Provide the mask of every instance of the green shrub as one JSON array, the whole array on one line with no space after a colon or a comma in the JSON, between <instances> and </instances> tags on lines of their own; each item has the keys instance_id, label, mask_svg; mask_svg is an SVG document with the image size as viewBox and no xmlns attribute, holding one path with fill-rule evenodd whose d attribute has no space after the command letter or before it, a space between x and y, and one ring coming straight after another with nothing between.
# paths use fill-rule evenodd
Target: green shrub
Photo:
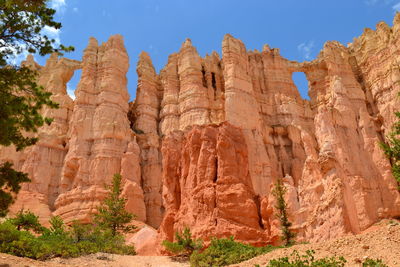
<instances>
[{"instance_id":1,"label":"green shrub","mask_svg":"<svg viewBox=\"0 0 400 267\"><path fill-rule=\"evenodd\" d=\"M287 204L285 200L285 195L287 190L285 186L283 184L280 178L278 178L277 182L274 187L272 191L273 196L276 198L277 204L275 207L277 211L276 215L280 221L282 233L282 239L285 243L286 246L291 246L294 242L295 233L290 230L290 228L292 225L288 218L287 209Z\"/></svg>"},{"instance_id":2,"label":"green shrub","mask_svg":"<svg viewBox=\"0 0 400 267\"><path fill-rule=\"evenodd\" d=\"M98 208L97 206L98 213L94 215L94 219L95 223L104 229L109 229L112 231L112 235L115 236L119 233L130 233L137 228L133 225L129 225L136 216L133 214L125 210L125 207L127 199L121 197L122 187L121 185L122 181L122 176L119 174L114 174L111 186L107 186L108 194L103 203Z\"/></svg>"},{"instance_id":3,"label":"green shrub","mask_svg":"<svg viewBox=\"0 0 400 267\"><path fill-rule=\"evenodd\" d=\"M300 255L296 250L291 254L292 258L287 257L271 260L266 267L341 267L345 266L346 260L342 257L337 258L335 257L327 257L316 260L314 256L315 251L311 250L307 250L305 255ZM381 259L372 260L374 259L366 259L362 264L363 267L389 267L383 263ZM257 264L256 267L260 267Z\"/></svg>"},{"instance_id":4,"label":"green shrub","mask_svg":"<svg viewBox=\"0 0 400 267\"><path fill-rule=\"evenodd\" d=\"M83 224L78 221L74 221L71 225L71 229L70 234L71 237L75 242L79 242L83 241L92 240L94 233L94 232L96 229L90 224Z\"/></svg>"},{"instance_id":5,"label":"green shrub","mask_svg":"<svg viewBox=\"0 0 400 267\"><path fill-rule=\"evenodd\" d=\"M167 240L164 240L162 244L167 250L176 255L186 256L190 256L195 250L199 250L203 247L202 242L202 240L198 239L192 239L192 236L189 228L186 227L182 233L175 232L175 236L176 242L171 242Z\"/></svg>"},{"instance_id":6,"label":"green shrub","mask_svg":"<svg viewBox=\"0 0 400 267\"><path fill-rule=\"evenodd\" d=\"M0 224L0 252L11 254L16 256L27 257L35 259L44 260L55 257L76 257L99 252L103 252L117 254L124 254L135 255L134 247L125 245L124 239L122 235L113 235L111 230L103 230L93 225L85 225L75 222L69 231L64 224L60 217L53 217L50 222L51 227L44 230L42 235L36 237L28 231L20 230L14 225L12 219Z\"/></svg>"},{"instance_id":7,"label":"green shrub","mask_svg":"<svg viewBox=\"0 0 400 267\"><path fill-rule=\"evenodd\" d=\"M289 259L289 257L285 257L277 259L271 260L266 267L343 267L347 261L342 257L337 258L333 257L328 257L316 260L314 257L315 251L311 250L307 250L305 255L301 255L295 250L291 255L293 259Z\"/></svg>"},{"instance_id":8,"label":"green shrub","mask_svg":"<svg viewBox=\"0 0 400 267\"><path fill-rule=\"evenodd\" d=\"M16 256L20 256L33 257L35 253L34 248L37 246L35 237L30 232L26 231L21 231L17 230L16 226L14 225L8 220L0 225L0 252L5 253L11 254Z\"/></svg>"},{"instance_id":9,"label":"green shrub","mask_svg":"<svg viewBox=\"0 0 400 267\"><path fill-rule=\"evenodd\" d=\"M224 238L220 239L215 238L211 240L211 245L202 252L196 251L191 255L190 260L191 266L199 267L212 266L222 266L239 263L257 256L271 251L276 248L272 246L260 247L255 247L238 242L234 241L233 236L228 239Z\"/></svg>"},{"instance_id":10,"label":"green shrub","mask_svg":"<svg viewBox=\"0 0 400 267\"><path fill-rule=\"evenodd\" d=\"M399 139L400 131L400 112L396 112L394 113L397 118L397 120L393 123L391 132L386 136L386 140L385 141L380 143L380 145L388 159L389 159L392 166L392 173L397 182L399 192L400 190L400 137Z\"/></svg>"},{"instance_id":11,"label":"green shrub","mask_svg":"<svg viewBox=\"0 0 400 267\"><path fill-rule=\"evenodd\" d=\"M50 228L45 228L40 224L37 216L30 212L26 212L20 211L15 218L11 218L0 224L0 252L7 253L18 256L43 260L55 257L77 257L83 255L100 252L134 255L135 251L133 246L125 245L125 240L121 233L127 233L135 229L135 226L129 225L135 216L125 210L126 199L121 197L121 184L122 178L119 174L115 174L113 180L112 184L109 188L109 193L104 202L98 209L98 213L95 217L96 225L90 224L82 224L78 222L73 222L69 230L62 220L59 216L52 217L50 221ZM30 231L35 232L41 236L34 236Z\"/></svg>"},{"instance_id":12,"label":"green shrub","mask_svg":"<svg viewBox=\"0 0 400 267\"><path fill-rule=\"evenodd\" d=\"M0 246L5 243L9 243L20 238L21 232L17 230L17 229L10 221L6 221L0 224Z\"/></svg>"},{"instance_id":13,"label":"green shrub","mask_svg":"<svg viewBox=\"0 0 400 267\"><path fill-rule=\"evenodd\" d=\"M31 230L37 233L41 233L43 232L45 228L39 223L39 219L36 215L29 211L25 212L21 209L17 214L15 218L11 218L7 220L17 228L17 230L27 230L27 231Z\"/></svg>"},{"instance_id":14,"label":"green shrub","mask_svg":"<svg viewBox=\"0 0 400 267\"><path fill-rule=\"evenodd\" d=\"M388 267L387 265L383 263L381 259L369 259L369 258L365 260L364 261L362 264L363 267Z\"/></svg>"}]
</instances>

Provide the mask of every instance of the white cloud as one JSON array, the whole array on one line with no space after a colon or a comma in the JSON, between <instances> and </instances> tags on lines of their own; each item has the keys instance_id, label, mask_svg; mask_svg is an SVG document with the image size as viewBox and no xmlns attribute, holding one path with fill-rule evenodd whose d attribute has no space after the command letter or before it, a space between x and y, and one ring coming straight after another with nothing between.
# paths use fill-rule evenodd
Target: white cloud
<instances>
[{"instance_id":1,"label":"white cloud","mask_svg":"<svg viewBox=\"0 0 400 267\"><path fill-rule=\"evenodd\" d=\"M67 83L67 93L74 101L76 97L74 93L75 91L76 90L71 88L69 83Z\"/></svg>"},{"instance_id":2,"label":"white cloud","mask_svg":"<svg viewBox=\"0 0 400 267\"><path fill-rule=\"evenodd\" d=\"M21 43L19 45L23 48L21 53L17 55L17 50L11 46L10 47L3 45L5 44L0 44L0 50L7 50L14 54L15 55L10 55L8 59L7 60L8 63L14 65L20 65L21 62L25 60L29 53L25 44ZM54 39L55 40L54 47L58 47L61 43L60 36L61 31L58 29L52 27L46 26L42 29L41 33L47 35L50 39ZM66 0L51 0L49 6L54 9L58 11L64 11L66 6Z\"/></svg>"},{"instance_id":3,"label":"white cloud","mask_svg":"<svg viewBox=\"0 0 400 267\"><path fill-rule=\"evenodd\" d=\"M388 5L395 1L396 0L365 0L364 3L369 6L373 6L379 3L381 3L385 5Z\"/></svg>"},{"instance_id":4,"label":"white cloud","mask_svg":"<svg viewBox=\"0 0 400 267\"><path fill-rule=\"evenodd\" d=\"M56 10L58 12L63 12L65 10L66 6L66 1L64 0L51 0L50 2L50 6L51 8Z\"/></svg>"},{"instance_id":5,"label":"white cloud","mask_svg":"<svg viewBox=\"0 0 400 267\"><path fill-rule=\"evenodd\" d=\"M21 42L17 42L16 46L18 46L23 49L22 50L18 55L18 53L17 49L13 46L7 45L6 44L3 40L0 40L0 51L5 53L6 55L7 53L7 60L6 58L7 64L9 64L19 66L22 61L24 61L29 54L29 52L28 52L25 44Z\"/></svg>"},{"instance_id":6,"label":"white cloud","mask_svg":"<svg viewBox=\"0 0 400 267\"><path fill-rule=\"evenodd\" d=\"M298 45L297 48L298 50L306 60L310 60L311 58L311 54L314 47L314 42L312 39L311 41L305 42Z\"/></svg>"},{"instance_id":7,"label":"white cloud","mask_svg":"<svg viewBox=\"0 0 400 267\"><path fill-rule=\"evenodd\" d=\"M43 34L47 35L50 39L54 39L55 41L54 45L56 46L60 45L61 41L60 40L60 33L61 33L60 29L57 29L53 27L45 26L42 31L43 31Z\"/></svg>"},{"instance_id":8,"label":"white cloud","mask_svg":"<svg viewBox=\"0 0 400 267\"><path fill-rule=\"evenodd\" d=\"M400 11L400 2L392 6L392 9L395 11Z\"/></svg>"},{"instance_id":9,"label":"white cloud","mask_svg":"<svg viewBox=\"0 0 400 267\"><path fill-rule=\"evenodd\" d=\"M26 50L24 50L21 54L15 55L10 57L8 61L10 64L18 66L22 63L21 62L25 60L29 54L30 53Z\"/></svg>"}]
</instances>

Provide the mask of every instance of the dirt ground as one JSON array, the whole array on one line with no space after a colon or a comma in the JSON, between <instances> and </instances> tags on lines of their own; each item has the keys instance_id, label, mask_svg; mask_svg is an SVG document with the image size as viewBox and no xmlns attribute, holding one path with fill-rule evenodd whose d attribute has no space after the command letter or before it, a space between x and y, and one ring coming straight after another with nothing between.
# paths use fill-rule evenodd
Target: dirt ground
<instances>
[{"instance_id":1,"label":"dirt ground","mask_svg":"<svg viewBox=\"0 0 400 267\"><path fill-rule=\"evenodd\" d=\"M0 267L72 267L83 267L87 266L104 267L179 267L185 267L190 265L186 263L173 262L168 256L124 256L100 253L72 259L64 259L56 258L49 261L41 262L43 261L37 261L25 258L21 258L5 254L0 254Z\"/></svg>"},{"instance_id":2,"label":"dirt ground","mask_svg":"<svg viewBox=\"0 0 400 267\"><path fill-rule=\"evenodd\" d=\"M295 249L301 254L305 254L307 250L315 250L315 258L319 258L335 256L343 256L347 261L346 266L362 266L361 262L367 258L377 259L378 258L383 260L383 262L389 266L400 267L400 221L393 221L385 220L367 229L364 233L357 235L350 235L338 239L325 242L310 244L301 244L288 248L276 250L233 266L254 267L255 264L259 264L262 267L266 266L271 259L276 259L282 257L290 256Z\"/></svg>"},{"instance_id":3,"label":"dirt ground","mask_svg":"<svg viewBox=\"0 0 400 267\"><path fill-rule=\"evenodd\" d=\"M296 245L290 248L276 250L271 252L233 266L237 266L254 267L255 263L264 266L272 259L288 256L296 249L301 255L307 250L314 250L316 258L336 256L343 256L347 261L346 266L361 266L361 262L367 257L375 259L380 258L389 266L400 267L400 222L385 220L373 226L363 233L359 235L350 235L338 239L325 242L310 244L302 244ZM84 266L107 267L166 267L189 266L189 263L181 263L172 261L169 257L163 256L123 256L100 253L72 259L63 259L57 258L44 262L18 257L0 253L0 267L79 267Z\"/></svg>"}]
</instances>

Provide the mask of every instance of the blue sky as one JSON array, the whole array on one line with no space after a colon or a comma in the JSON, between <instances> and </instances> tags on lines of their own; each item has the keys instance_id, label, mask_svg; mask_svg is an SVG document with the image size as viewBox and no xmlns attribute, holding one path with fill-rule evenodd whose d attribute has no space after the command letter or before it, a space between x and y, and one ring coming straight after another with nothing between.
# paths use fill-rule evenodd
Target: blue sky
<instances>
[{"instance_id":1,"label":"blue sky","mask_svg":"<svg viewBox=\"0 0 400 267\"><path fill-rule=\"evenodd\" d=\"M374 28L379 21L384 21L391 25L396 10L400 10L400 0L337 0L333 1L319 0L181 0L53 0L49 3L58 11L55 18L63 24L62 30L45 29L47 33L66 45L73 45L76 51L65 56L79 61L91 35L101 42L106 41L112 34L123 34L130 61L130 69L128 73L128 89L132 99L134 99L137 85L136 64L139 53L144 50L149 53L157 72L167 63L168 55L179 50L184 38L189 38L202 56L215 50L221 55L221 44L224 34L229 33L243 41L248 50L256 49L261 50L264 43L280 49L281 55L291 60L301 61L314 59L326 41L336 40L344 44L351 42L353 38L359 36L365 27ZM302 95L307 96L307 83L297 74L295 80ZM68 85L70 94L76 88L80 73L76 74ZM36 57L42 65L45 60Z\"/></svg>"}]
</instances>

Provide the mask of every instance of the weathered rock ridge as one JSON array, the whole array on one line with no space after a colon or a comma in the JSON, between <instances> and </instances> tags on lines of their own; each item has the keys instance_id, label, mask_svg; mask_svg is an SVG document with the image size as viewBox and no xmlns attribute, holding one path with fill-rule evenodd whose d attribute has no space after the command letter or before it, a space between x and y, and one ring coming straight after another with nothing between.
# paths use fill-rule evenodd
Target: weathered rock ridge
<instances>
[{"instance_id":1,"label":"weathered rock ridge","mask_svg":"<svg viewBox=\"0 0 400 267\"><path fill-rule=\"evenodd\" d=\"M227 34L222 41L222 58L216 52L201 58L188 38L178 52L169 56L167 65L157 74L147 53L141 53L137 66L138 83L136 100L130 104L126 86L128 59L121 36L113 36L101 46L92 38L80 62L52 56L44 67L38 65L29 57L26 63L40 72L39 83L52 92L54 100L60 103L60 110L43 110L49 116L55 117L54 123L39 130L39 144L17 153L10 148L0 148L0 159L12 161L20 169L29 173L33 183L25 185L12 210L31 209L46 218L57 213L68 222L76 219L87 221L105 195L104 185L110 182L114 172L124 176L124 195L128 200L127 209L137 214L139 220L159 229L158 240L173 239L174 232L189 226L196 237L227 236L234 235L237 239L257 245L279 242L280 227L275 215L275 201L270 188L280 178L287 188L289 216L299 241L314 241L330 239L349 233L359 233L381 219L400 216L400 196L388 161L379 147L395 120L393 113L399 108L400 15L396 15L393 28L381 22L375 31L368 29L347 48L337 42L327 42L315 61L299 63L282 58L278 50L265 45L262 51L248 51L242 42ZM309 82L309 100L302 99L292 79L293 72L304 72ZM75 70L80 68L82 73L74 102L66 93L66 84Z\"/></svg>"}]
</instances>

